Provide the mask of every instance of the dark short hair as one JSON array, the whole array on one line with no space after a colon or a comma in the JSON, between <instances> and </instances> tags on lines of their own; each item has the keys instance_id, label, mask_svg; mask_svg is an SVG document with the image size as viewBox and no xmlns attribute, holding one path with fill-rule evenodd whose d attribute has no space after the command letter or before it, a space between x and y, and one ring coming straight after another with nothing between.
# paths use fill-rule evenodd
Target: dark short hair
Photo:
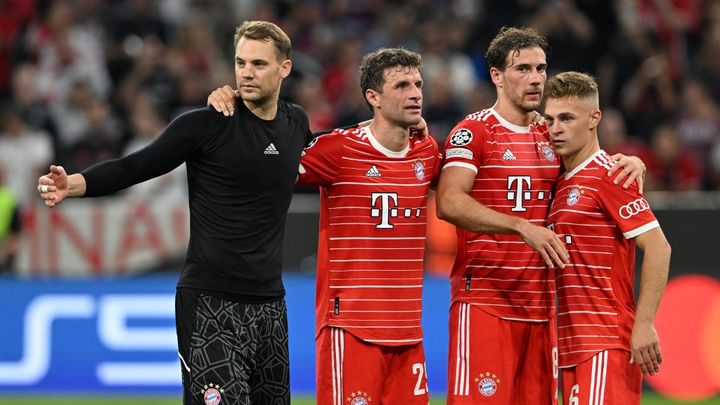
<instances>
[{"instance_id":1,"label":"dark short hair","mask_svg":"<svg viewBox=\"0 0 720 405\"><path fill-rule=\"evenodd\" d=\"M507 58L511 52L516 53L523 49L533 48L537 47L542 49L546 54L550 51L547 39L532 28L522 28L503 26L491 42L485 55L486 60L490 68L495 68L502 71L507 67Z\"/></svg>"},{"instance_id":2,"label":"dark short hair","mask_svg":"<svg viewBox=\"0 0 720 405\"><path fill-rule=\"evenodd\" d=\"M572 71L566 71L558 74L550 78L545 85L545 97L555 99L570 97L585 98L598 98L598 88L596 80L590 75L583 73Z\"/></svg>"},{"instance_id":3,"label":"dark short hair","mask_svg":"<svg viewBox=\"0 0 720 405\"><path fill-rule=\"evenodd\" d=\"M382 48L370 53L366 54L363 58L359 69L361 90L364 98L367 90L372 89L382 93L382 87L385 81L384 71L388 68L396 67L401 68L415 68L419 69L422 67L421 54L399 47L393 48ZM374 108L365 100L371 112Z\"/></svg>"},{"instance_id":4,"label":"dark short hair","mask_svg":"<svg viewBox=\"0 0 720 405\"><path fill-rule=\"evenodd\" d=\"M291 44L291 40L283 30L275 24L267 21L246 21L235 30L234 40L234 47L236 48L239 41L244 37L255 40L271 40L275 46L279 60L289 59Z\"/></svg>"}]
</instances>

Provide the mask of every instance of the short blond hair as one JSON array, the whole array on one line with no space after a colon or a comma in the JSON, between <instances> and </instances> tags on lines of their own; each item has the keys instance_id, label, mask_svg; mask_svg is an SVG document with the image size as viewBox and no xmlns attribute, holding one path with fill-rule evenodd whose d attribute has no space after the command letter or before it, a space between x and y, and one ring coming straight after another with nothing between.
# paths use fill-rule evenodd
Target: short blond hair
<instances>
[{"instance_id":1,"label":"short blond hair","mask_svg":"<svg viewBox=\"0 0 720 405\"><path fill-rule=\"evenodd\" d=\"M575 97L585 99L592 99L597 100L599 95L597 82L592 76L587 74L573 71L569 71L560 73L550 78L545 85L545 97L549 99L556 99L570 97Z\"/></svg>"},{"instance_id":2,"label":"short blond hair","mask_svg":"<svg viewBox=\"0 0 720 405\"><path fill-rule=\"evenodd\" d=\"M244 37L255 40L271 40L275 47L280 61L290 58L291 41L287 34L282 29L272 22L264 21L246 21L235 30L234 40L234 47L236 48L239 41Z\"/></svg>"}]
</instances>

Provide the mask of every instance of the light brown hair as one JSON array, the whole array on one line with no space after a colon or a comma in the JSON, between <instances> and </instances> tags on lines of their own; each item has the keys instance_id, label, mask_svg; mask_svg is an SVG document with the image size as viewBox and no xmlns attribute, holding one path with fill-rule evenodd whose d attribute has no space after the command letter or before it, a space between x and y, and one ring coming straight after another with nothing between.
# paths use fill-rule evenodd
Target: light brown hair
<instances>
[{"instance_id":1,"label":"light brown hair","mask_svg":"<svg viewBox=\"0 0 720 405\"><path fill-rule=\"evenodd\" d=\"M289 58L291 46L291 40L283 30L273 23L265 21L246 21L235 30L234 40L234 47L236 48L239 41L243 37L254 40L272 41L276 49L278 56L278 60L282 61Z\"/></svg>"},{"instance_id":2,"label":"light brown hair","mask_svg":"<svg viewBox=\"0 0 720 405\"><path fill-rule=\"evenodd\" d=\"M569 71L560 73L550 78L545 85L545 97L555 99L570 97L575 97L583 99L591 98L598 99L598 87L595 79L591 75L573 71Z\"/></svg>"},{"instance_id":3,"label":"light brown hair","mask_svg":"<svg viewBox=\"0 0 720 405\"><path fill-rule=\"evenodd\" d=\"M520 28L503 26L491 42L485 55L486 60L489 68L495 68L503 72L507 66L507 57L512 53L518 54L521 49L536 48L541 48L546 54L550 51L547 39L532 28Z\"/></svg>"}]
</instances>

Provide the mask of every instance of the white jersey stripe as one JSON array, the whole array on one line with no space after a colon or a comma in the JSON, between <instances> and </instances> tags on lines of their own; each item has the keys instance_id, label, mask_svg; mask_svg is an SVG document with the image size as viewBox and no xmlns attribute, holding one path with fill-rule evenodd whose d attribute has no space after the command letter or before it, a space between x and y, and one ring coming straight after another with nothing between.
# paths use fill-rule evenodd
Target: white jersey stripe
<instances>
[{"instance_id":1,"label":"white jersey stripe","mask_svg":"<svg viewBox=\"0 0 720 405\"><path fill-rule=\"evenodd\" d=\"M403 187L416 187L420 188L421 186L430 184L430 182L426 182L414 184L392 183L378 183L356 182L339 182L331 184L333 185L331 186L348 185L361 186L365 186L375 188L379 186Z\"/></svg>"},{"instance_id":2,"label":"white jersey stripe","mask_svg":"<svg viewBox=\"0 0 720 405\"><path fill-rule=\"evenodd\" d=\"M336 237L334 238L328 238L332 241L339 240L398 240L402 241L409 240L425 240L425 237ZM525 242L520 242L523 243Z\"/></svg>"},{"instance_id":3,"label":"white jersey stripe","mask_svg":"<svg viewBox=\"0 0 720 405\"><path fill-rule=\"evenodd\" d=\"M588 399L588 405L594 405L594 401L595 383L595 377L597 365L597 356L593 356L592 359L592 365L590 377L590 389Z\"/></svg>"},{"instance_id":4,"label":"white jersey stripe","mask_svg":"<svg viewBox=\"0 0 720 405\"><path fill-rule=\"evenodd\" d=\"M394 339L396 340L388 339L364 339L364 342L365 341L373 343L415 343L420 342L423 340L421 339Z\"/></svg>"},{"instance_id":5,"label":"white jersey stripe","mask_svg":"<svg viewBox=\"0 0 720 405\"><path fill-rule=\"evenodd\" d=\"M601 388L600 397L598 405L603 405L604 403L604 398L606 386L606 380L608 364L608 352L609 351L605 350L602 352L603 360L602 383Z\"/></svg>"},{"instance_id":6,"label":"white jersey stripe","mask_svg":"<svg viewBox=\"0 0 720 405\"><path fill-rule=\"evenodd\" d=\"M405 272L417 272L417 269L403 269L391 270L371 269L354 269L350 270L330 270L329 273L360 273L364 272L381 273Z\"/></svg>"},{"instance_id":7,"label":"white jersey stripe","mask_svg":"<svg viewBox=\"0 0 720 405\"><path fill-rule=\"evenodd\" d=\"M599 405L599 399L601 394L602 388L602 379L603 369L605 368L605 364L604 359L601 351L597 356L598 360L598 364L596 376L595 387L594 405Z\"/></svg>"},{"instance_id":8,"label":"white jersey stripe","mask_svg":"<svg viewBox=\"0 0 720 405\"><path fill-rule=\"evenodd\" d=\"M450 167L460 167L468 169L472 171L477 175L478 171L477 167L471 164L462 162L453 161L448 163L443 166L442 170L444 170Z\"/></svg>"},{"instance_id":9,"label":"white jersey stripe","mask_svg":"<svg viewBox=\"0 0 720 405\"><path fill-rule=\"evenodd\" d=\"M343 329L331 327L331 346L332 368L333 403L333 405L343 405L343 389L342 385L343 379L344 344Z\"/></svg>"},{"instance_id":10,"label":"white jersey stripe","mask_svg":"<svg viewBox=\"0 0 720 405\"><path fill-rule=\"evenodd\" d=\"M660 226L657 220L648 223L644 225L627 232L623 233L623 236L627 239L634 238L650 230Z\"/></svg>"},{"instance_id":11,"label":"white jersey stripe","mask_svg":"<svg viewBox=\"0 0 720 405\"><path fill-rule=\"evenodd\" d=\"M355 285L353 286L330 286L331 289L341 289L346 288L344 289L353 288L377 288L381 289L386 288L422 288L422 285L399 285L401 286L395 285Z\"/></svg>"},{"instance_id":12,"label":"white jersey stripe","mask_svg":"<svg viewBox=\"0 0 720 405\"><path fill-rule=\"evenodd\" d=\"M346 260L330 260L331 263L354 262L422 262L422 259L419 260L415 259L350 259Z\"/></svg>"}]
</instances>

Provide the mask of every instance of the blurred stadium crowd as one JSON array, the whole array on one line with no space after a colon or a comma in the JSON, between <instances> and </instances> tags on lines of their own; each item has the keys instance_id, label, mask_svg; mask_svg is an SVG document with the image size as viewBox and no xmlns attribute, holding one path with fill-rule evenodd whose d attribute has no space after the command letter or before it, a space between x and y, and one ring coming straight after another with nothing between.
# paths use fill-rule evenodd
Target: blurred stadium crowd
<instances>
[{"instance_id":1,"label":"blurred stadium crowd","mask_svg":"<svg viewBox=\"0 0 720 405\"><path fill-rule=\"evenodd\" d=\"M440 142L463 115L490 106L495 97L483 55L490 40L502 25L530 25L548 37L553 50L549 53L550 74L570 69L591 73L599 79L604 115L600 132L605 150L638 155L649 165L648 188L656 190L716 190L720 188L720 17L720 0L421 0L399 1L377 0L156 0L0 0L0 175L22 205L34 203L36 179L52 161L64 165L69 172L78 171L95 162L128 153L151 141L174 116L192 107L203 106L211 89L234 82L232 37L236 26L248 18L276 21L293 39L294 79L286 81L282 96L303 106L309 114L313 131L351 124L370 117L359 90L357 70L362 54L383 46L402 46L423 53L425 88L424 116ZM165 180L136 192L148 192L152 187L183 187L182 178Z\"/></svg>"}]
</instances>

